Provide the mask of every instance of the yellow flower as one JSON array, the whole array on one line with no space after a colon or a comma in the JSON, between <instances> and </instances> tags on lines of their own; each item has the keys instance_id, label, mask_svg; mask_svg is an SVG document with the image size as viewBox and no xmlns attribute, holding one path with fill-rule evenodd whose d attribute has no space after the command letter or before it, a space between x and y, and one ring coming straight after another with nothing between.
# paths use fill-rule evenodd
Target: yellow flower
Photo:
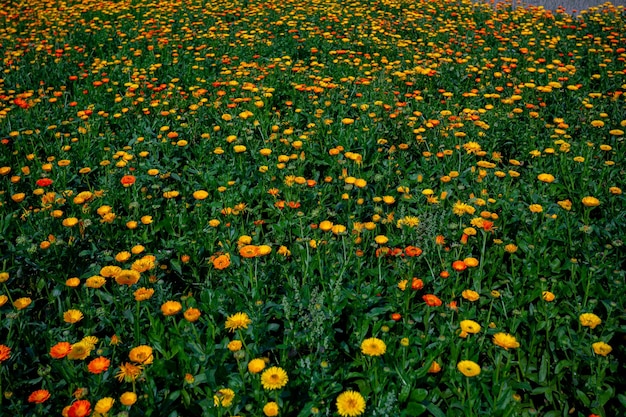
<instances>
[{"instance_id":1,"label":"yellow flower","mask_svg":"<svg viewBox=\"0 0 626 417\"><path fill-rule=\"evenodd\" d=\"M361 352L366 355L371 356L382 356L386 351L386 344L380 339L373 337L364 340L361 344Z\"/></svg>"},{"instance_id":2,"label":"yellow flower","mask_svg":"<svg viewBox=\"0 0 626 417\"><path fill-rule=\"evenodd\" d=\"M359 392L349 390L342 393L338 396L336 401L337 409L338 414L342 417L355 417L361 415L365 412L366 404L365 400Z\"/></svg>"},{"instance_id":3,"label":"yellow flower","mask_svg":"<svg viewBox=\"0 0 626 417\"><path fill-rule=\"evenodd\" d=\"M95 275L88 278L87 279L85 283L85 286L89 288L98 288L102 287L106 282L106 280L103 276Z\"/></svg>"},{"instance_id":4,"label":"yellow flower","mask_svg":"<svg viewBox=\"0 0 626 417\"><path fill-rule=\"evenodd\" d=\"M542 293L542 297L544 301L548 302L552 302L555 298L555 296L552 292L548 291L543 291Z\"/></svg>"},{"instance_id":5,"label":"yellow flower","mask_svg":"<svg viewBox=\"0 0 626 417\"><path fill-rule=\"evenodd\" d=\"M510 348L519 348L520 346L515 337L509 334L501 333L501 332L495 334L492 340L494 344L503 348L507 350Z\"/></svg>"},{"instance_id":6,"label":"yellow flower","mask_svg":"<svg viewBox=\"0 0 626 417\"><path fill-rule=\"evenodd\" d=\"M286 372L282 368L274 366L264 370L261 376L261 382L264 389L269 390L279 389L285 386L289 380Z\"/></svg>"},{"instance_id":7,"label":"yellow flower","mask_svg":"<svg viewBox=\"0 0 626 417\"><path fill-rule=\"evenodd\" d=\"M115 277L116 282L120 285L126 285L130 286L136 284L140 277L140 272L133 270L121 270Z\"/></svg>"},{"instance_id":8,"label":"yellow flower","mask_svg":"<svg viewBox=\"0 0 626 417\"><path fill-rule=\"evenodd\" d=\"M8 272L0 272L0 283L4 283L5 282L9 279L10 275Z\"/></svg>"},{"instance_id":9,"label":"yellow flower","mask_svg":"<svg viewBox=\"0 0 626 417\"><path fill-rule=\"evenodd\" d=\"M247 366L250 373L255 374L259 373L260 372L264 369L265 369L266 364L264 360L259 358L255 358L257 359L252 359L248 364Z\"/></svg>"},{"instance_id":10,"label":"yellow flower","mask_svg":"<svg viewBox=\"0 0 626 417\"><path fill-rule=\"evenodd\" d=\"M30 298L26 297L21 297L23 298L16 299L13 303L14 307L18 310L20 310L24 309L30 305L32 301Z\"/></svg>"},{"instance_id":11,"label":"yellow flower","mask_svg":"<svg viewBox=\"0 0 626 417\"><path fill-rule=\"evenodd\" d=\"M63 316L65 322L68 323L72 324L76 323L80 321L84 318L83 314L80 310L72 309L67 311L66 311Z\"/></svg>"},{"instance_id":12,"label":"yellow flower","mask_svg":"<svg viewBox=\"0 0 626 417\"><path fill-rule=\"evenodd\" d=\"M606 356L612 351L612 347L604 342L599 341L601 342L592 343L592 347L595 353L602 356Z\"/></svg>"},{"instance_id":13,"label":"yellow flower","mask_svg":"<svg viewBox=\"0 0 626 417\"><path fill-rule=\"evenodd\" d=\"M75 360L84 360L89 356L91 351L94 347L92 344L85 341L82 341L71 345L71 349L67 357L68 359Z\"/></svg>"},{"instance_id":14,"label":"yellow flower","mask_svg":"<svg viewBox=\"0 0 626 417\"><path fill-rule=\"evenodd\" d=\"M196 308L190 307L184 312L184 317L187 321L191 322L195 322L196 321L200 318L201 314L200 310Z\"/></svg>"},{"instance_id":15,"label":"yellow flower","mask_svg":"<svg viewBox=\"0 0 626 417\"><path fill-rule=\"evenodd\" d=\"M231 352L235 352L241 350L242 346L242 341L240 340L233 340L228 343L227 347Z\"/></svg>"},{"instance_id":16,"label":"yellow flower","mask_svg":"<svg viewBox=\"0 0 626 417\"><path fill-rule=\"evenodd\" d=\"M560 201L557 202L557 204L562 208L565 210L570 211L572 207L572 202L568 199Z\"/></svg>"},{"instance_id":17,"label":"yellow flower","mask_svg":"<svg viewBox=\"0 0 626 417\"><path fill-rule=\"evenodd\" d=\"M126 392L121 395L120 400L121 403L126 406L132 406L137 400L137 395L133 392Z\"/></svg>"},{"instance_id":18,"label":"yellow flower","mask_svg":"<svg viewBox=\"0 0 626 417\"><path fill-rule=\"evenodd\" d=\"M151 347L146 345L141 345L132 349L129 353L129 357L131 361L140 364L147 365L152 363L154 358L153 355L153 351Z\"/></svg>"},{"instance_id":19,"label":"yellow flower","mask_svg":"<svg viewBox=\"0 0 626 417\"><path fill-rule=\"evenodd\" d=\"M216 395L214 395L214 405L216 406L229 407L232 403L234 399L235 395L234 391L228 388L224 388L217 391Z\"/></svg>"},{"instance_id":20,"label":"yellow flower","mask_svg":"<svg viewBox=\"0 0 626 417\"><path fill-rule=\"evenodd\" d=\"M472 320L463 320L460 324L461 331L462 331L461 335L463 335L463 333L468 334L476 334L480 332L481 330L481 326L476 322Z\"/></svg>"},{"instance_id":21,"label":"yellow flower","mask_svg":"<svg viewBox=\"0 0 626 417\"><path fill-rule=\"evenodd\" d=\"M582 199L582 201L583 205L587 207L595 207L600 205L600 201L596 198L592 196L587 196Z\"/></svg>"},{"instance_id":22,"label":"yellow flower","mask_svg":"<svg viewBox=\"0 0 626 417\"><path fill-rule=\"evenodd\" d=\"M123 251L121 252L117 253L115 257L116 261L121 263L125 262L129 260L131 256L131 253L127 251Z\"/></svg>"},{"instance_id":23,"label":"yellow flower","mask_svg":"<svg viewBox=\"0 0 626 417\"><path fill-rule=\"evenodd\" d=\"M533 213L541 213L543 210L542 206L538 204L532 204L529 206L529 210Z\"/></svg>"},{"instance_id":24,"label":"yellow flower","mask_svg":"<svg viewBox=\"0 0 626 417\"><path fill-rule=\"evenodd\" d=\"M543 174L539 174L537 178L538 178L538 180L546 183L550 183L554 181L555 177L553 175L544 173Z\"/></svg>"},{"instance_id":25,"label":"yellow flower","mask_svg":"<svg viewBox=\"0 0 626 417\"><path fill-rule=\"evenodd\" d=\"M468 377L472 377L476 376L480 374L481 370L480 366L476 363L472 361L468 360L464 360L457 363L457 368L464 376Z\"/></svg>"},{"instance_id":26,"label":"yellow flower","mask_svg":"<svg viewBox=\"0 0 626 417\"><path fill-rule=\"evenodd\" d=\"M121 382L123 381L130 382L134 381L141 375L143 368L141 365L136 365L129 363L125 363L119 367L119 371L116 375L117 379Z\"/></svg>"},{"instance_id":27,"label":"yellow flower","mask_svg":"<svg viewBox=\"0 0 626 417\"><path fill-rule=\"evenodd\" d=\"M161 306L161 310L164 316L172 316L177 314L182 310L182 306L180 302L176 301L167 301Z\"/></svg>"},{"instance_id":28,"label":"yellow flower","mask_svg":"<svg viewBox=\"0 0 626 417\"><path fill-rule=\"evenodd\" d=\"M319 223L319 229L325 232L327 232L331 230L333 226L333 224L331 221L325 220Z\"/></svg>"},{"instance_id":29,"label":"yellow flower","mask_svg":"<svg viewBox=\"0 0 626 417\"><path fill-rule=\"evenodd\" d=\"M480 297L480 296L477 292L467 289L469 290L464 290L462 293L462 297L465 299L473 302L478 300Z\"/></svg>"},{"instance_id":30,"label":"yellow flower","mask_svg":"<svg viewBox=\"0 0 626 417\"><path fill-rule=\"evenodd\" d=\"M232 332L238 329L243 329L241 328L247 329L249 324L253 323L252 322L248 315L242 312L238 312L233 315L228 317L225 324L225 328Z\"/></svg>"},{"instance_id":31,"label":"yellow flower","mask_svg":"<svg viewBox=\"0 0 626 417\"><path fill-rule=\"evenodd\" d=\"M277 403L275 402L268 402L263 408L263 412L267 417L271 417L278 416L279 412L279 407Z\"/></svg>"},{"instance_id":32,"label":"yellow flower","mask_svg":"<svg viewBox=\"0 0 626 417\"><path fill-rule=\"evenodd\" d=\"M105 414L109 412L113 405L115 401L113 398L109 397L105 397L99 400L98 400L94 407L94 411L95 411L100 414Z\"/></svg>"},{"instance_id":33,"label":"yellow flower","mask_svg":"<svg viewBox=\"0 0 626 417\"><path fill-rule=\"evenodd\" d=\"M72 227L78 224L78 219L75 217L71 217L63 220L62 225L66 227Z\"/></svg>"},{"instance_id":34,"label":"yellow flower","mask_svg":"<svg viewBox=\"0 0 626 417\"><path fill-rule=\"evenodd\" d=\"M596 315L592 313L584 313L580 315L579 319L582 326L587 327L593 329L597 326L602 322L600 318Z\"/></svg>"},{"instance_id":35,"label":"yellow flower","mask_svg":"<svg viewBox=\"0 0 626 417\"><path fill-rule=\"evenodd\" d=\"M377 244L382 245L388 243L388 239L386 236L382 235L377 235L374 239Z\"/></svg>"}]
</instances>

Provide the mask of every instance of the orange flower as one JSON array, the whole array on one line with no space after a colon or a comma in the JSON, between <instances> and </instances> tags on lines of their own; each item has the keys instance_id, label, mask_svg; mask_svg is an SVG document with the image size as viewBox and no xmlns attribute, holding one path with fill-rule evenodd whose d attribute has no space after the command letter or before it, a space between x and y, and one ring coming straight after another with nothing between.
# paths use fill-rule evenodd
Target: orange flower
<instances>
[{"instance_id":1,"label":"orange flower","mask_svg":"<svg viewBox=\"0 0 626 417\"><path fill-rule=\"evenodd\" d=\"M414 277L412 280L411 287L411 289L417 291L417 290L421 290L424 286L423 280Z\"/></svg>"},{"instance_id":2,"label":"orange flower","mask_svg":"<svg viewBox=\"0 0 626 417\"><path fill-rule=\"evenodd\" d=\"M87 400L78 400L71 405L68 411L68 417L85 417L90 415L91 411L91 403Z\"/></svg>"},{"instance_id":3,"label":"orange flower","mask_svg":"<svg viewBox=\"0 0 626 417\"><path fill-rule=\"evenodd\" d=\"M72 348L71 349L71 344L68 342L60 342L55 345L51 347L50 352L49 352L51 357L57 359L61 359L67 356L70 352Z\"/></svg>"},{"instance_id":4,"label":"orange flower","mask_svg":"<svg viewBox=\"0 0 626 417\"><path fill-rule=\"evenodd\" d=\"M89 372L90 372L94 374L99 374L106 371L110 365L110 360L105 357L101 356L99 357L94 359L87 365Z\"/></svg>"},{"instance_id":5,"label":"orange flower","mask_svg":"<svg viewBox=\"0 0 626 417\"><path fill-rule=\"evenodd\" d=\"M161 307L162 313L166 316L170 316L174 315L178 313L182 310L182 304L176 301L166 301Z\"/></svg>"},{"instance_id":6,"label":"orange flower","mask_svg":"<svg viewBox=\"0 0 626 417\"><path fill-rule=\"evenodd\" d=\"M137 181L136 180L135 176L131 175L126 175L122 177L120 181L123 186L125 187L129 187L135 183Z\"/></svg>"},{"instance_id":7,"label":"orange flower","mask_svg":"<svg viewBox=\"0 0 626 417\"><path fill-rule=\"evenodd\" d=\"M0 363L5 361L9 359L11 351L11 348L5 345L0 345Z\"/></svg>"},{"instance_id":8,"label":"orange flower","mask_svg":"<svg viewBox=\"0 0 626 417\"><path fill-rule=\"evenodd\" d=\"M224 255L217 256L215 259L213 259L212 263L215 269L222 270L227 268L230 264L230 258L228 254Z\"/></svg>"},{"instance_id":9,"label":"orange flower","mask_svg":"<svg viewBox=\"0 0 626 417\"><path fill-rule=\"evenodd\" d=\"M244 258L253 258L259 256L259 249L260 248L255 245L243 245L239 250L239 254Z\"/></svg>"},{"instance_id":10,"label":"orange flower","mask_svg":"<svg viewBox=\"0 0 626 417\"><path fill-rule=\"evenodd\" d=\"M187 321L191 322L195 322L196 321L200 318L201 314L200 310L195 308L194 308L189 307L184 313L184 317Z\"/></svg>"},{"instance_id":11,"label":"orange flower","mask_svg":"<svg viewBox=\"0 0 626 417\"><path fill-rule=\"evenodd\" d=\"M422 297L428 306L435 307L440 306L442 305L442 301L435 295L431 294L427 294Z\"/></svg>"},{"instance_id":12,"label":"orange flower","mask_svg":"<svg viewBox=\"0 0 626 417\"><path fill-rule=\"evenodd\" d=\"M407 246L404 251L407 256L411 257L415 257L421 255L423 251L419 248L414 246Z\"/></svg>"},{"instance_id":13,"label":"orange flower","mask_svg":"<svg viewBox=\"0 0 626 417\"><path fill-rule=\"evenodd\" d=\"M28 398L28 402L39 404L40 404L46 401L50 398L50 392L44 389L40 389L33 392L32 392Z\"/></svg>"},{"instance_id":14,"label":"orange flower","mask_svg":"<svg viewBox=\"0 0 626 417\"><path fill-rule=\"evenodd\" d=\"M454 270L459 272L464 271L467 267L467 265L462 260L458 260L453 262L452 267Z\"/></svg>"}]
</instances>

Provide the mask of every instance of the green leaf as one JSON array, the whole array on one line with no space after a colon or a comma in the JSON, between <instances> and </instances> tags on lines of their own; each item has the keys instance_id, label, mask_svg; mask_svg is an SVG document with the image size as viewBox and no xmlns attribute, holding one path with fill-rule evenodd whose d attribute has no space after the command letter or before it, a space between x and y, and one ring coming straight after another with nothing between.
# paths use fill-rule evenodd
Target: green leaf
<instances>
[{"instance_id":1,"label":"green leaf","mask_svg":"<svg viewBox=\"0 0 626 417\"><path fill-rule=\"evenodd\" d=\"M548 362L546 359L546 355L542 356L539 372L538 379L538 381L541 383L545 382L547 377L548 369Z\"/></svg>"},{"instance_id":2,"label":"green leaf","mask_svg":"<svg viewBox=\"0 0 626 417\"><path fill-rule=\"evenodd\" d=\"M418 388L418 389L413 390L410 395L410 400L416 402L421 402L425 400L428 394L427 390L422 388Z\"/></svg>"},{"instance_id":3,"label":"green leaf","mask_svg":"<svg viewBox=\"0 0 626 417\"><path fill-rule=\"evenodd\" d=\"M426 411L426 407L424 405L417 403L414 402L410 402L407 406L407 408L403 411L402 415L405 416L409 417L418 416L422 414Z\"/></svg>"},{"instance_id":4,"label":"green leaf","mask_svg":"<svg viewBox=\"0 0 626 417\"><path fill-rule=\"evenodd\" d=\"M177 260L172 259L170 262L170 264L173 270L180 275L182 275L182 270L180 262Z\"/></svg>"},{"instance_id":5,"label":"green leaf","mask_svg":"<svg viewBox=\"0 0 626 417\"><path fill-rule=\"evenodd\" d=\"M591 403L591 401L587 396L585 393L580 390L576 390L576 398L582 402L585 407L589 407Z\"/></svg>"},{"instance_id":6,"label":"green leaf","mask_svg":"<svg viewBox=\"0 0 626 417\"><path fill-rule=\"evenodd\" d=\"M428 403L426 406L426 407L428 410L433 416L434 417L446 417L445 414L439 407L432 403Z\"/></svg>"}]
</instances>

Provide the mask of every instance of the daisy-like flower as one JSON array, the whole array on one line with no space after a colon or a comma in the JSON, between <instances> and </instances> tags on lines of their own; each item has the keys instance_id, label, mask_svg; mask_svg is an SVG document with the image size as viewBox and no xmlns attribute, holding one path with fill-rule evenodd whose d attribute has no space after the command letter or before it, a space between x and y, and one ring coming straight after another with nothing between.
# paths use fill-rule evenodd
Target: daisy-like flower
<instances>
[{"instance_id":1,"label":"daisy-like flower","mask_svg":"<svg viewBox=\"0 0 626 417\"><path fill-rule=\"evenodd\" d=\"M480 374L481 370L480 366L476 363L472 361L468 360L464 360L457 363L457 368L461 373L467 377L472 377L476 376Z\"/></svg>"},{"instance_id":2,"label":"daisy-like flower","mask_svg":"<svg viewBox=\"0 0 626 417\"><path fill-rule=\"evenodd\" d=\"M174 301L167 301L161 306L161 310L164 315L166 316L170 316L178 314L182 309L182 305L180 302Z\"/></svg>"},{"instance_id":3,"label":"daisy-like flower","mask_svg":"<svg viewBox=\"0 0 626 417\"><path fill-rule=\"evenodd\" d=\"M124 381L129 382L135 381L141 374L144 368L140 365L135 365L127 362L119 366L119 372L115 375L120 382Z\"/></svg>"},{"instance_id":4,"label":"daisy-like flower","mask_svg":"<svg viewBox=\"0 0 626 417\"><path fill-rule=\"evenodd\" d=\"M229 407L233 401L235 396L235 392L231 389L227 388L219 389L214 396L214 405L216 406Z\"/></svg>"},{"instance_id":5,"label":"daisy-like flower","mask_svg":"<svg viewBox=\"0 0 626 417\"><path fill-rule=\"evenodd\" d=\"M106 371L110 365L110 360L105 357L101 356L99 357L94 359L87 365L89 372L90 372L94 374L100 374Z\"/></svg>"},{"instance_id":6,"label":"daisy-like flower","mask_svg":"<svg viewBox=\"0 0 626 417\"><path fill-rule=\"evenodd\" d=\"M242 328L247 329L248 325L252 323L252 322L248 315L242 312L238 312L228 317L225 324L225 328L232 332L238 329Z\"/></svg>"},{"instance_id":7,"label":"daisy-like flower","mask_svg":"<svg viewBox=\"0 0 626 417\"><path fill-rule=\"evenodd\" d=\"M371 356L382 356L386 351L386 344L380 339L373 337L364 340L361 344L361 352L366 355Z\"/></svg>"},{"instance_id":8,"label":"daisy-like flower","mask_svg":"<svg viewBox=\"0 0 626 417\"><path fill-rule=\"evenodd\" d=\"M340 394L337 398L336 404L339 415L343 417L355 417L363 414L366 407L366 403L364 397L358 392L349 390Z\"/></svg>"},{"instance_id":9,"label":"daisy-like flower","mask_svg":"<svg viewBox=\"0 0 626 417\"><path fill-rule=\"evenodd\" d=\"M129 357L132 362L138 363L143 365L147 365L152 363L154 358L153 355L153 349L149 346L145 345L141 345L134 348L129 352Z\"/></svg>"},{"instance_id":10,"label":"daisy-like flower","mask_svg":"<svg viewBox=\"0 0 626 417\"><path fill-rule=\"evenodd\" d=\"M503 348L507 350L510 348L519 348L520 346L515 337L509 334L501 333L496 333L493 338L493 342L494 344Z\"/></svg>"},{"instance_id":11,"label":"daisy-like flower","mask_svg":"<svg viewBox=\"0 0 626 417\"><path fill-rule=\"evenodd\" d=\"M68 323L72 324L76 323L80 321L84 318L83 314L80 310L72 309L67 311L66 311L63 316L65 322Z\"/></svg>"},{"instance_id":12,"label":"daisy-like flower","mask_svg":"<svg viewBox=\"0 0 626 417\"><path fill-rule=\"evenodd\" d=\"M39 404L40 404L46 401L50 398L50 394L48 390L42 389L41 389L33 392L32 392L28 398L28 402Z\"/></svg>"},{"instance_id":13,"label":"daisy-like flower","mask_svg":"<svg viewBox=\"0 0 626 417\"><path fill-rule=\"evenodd\" d=\"M0 345L0 363L5 361L9 359L11 355L11 348L5 345Z\"/></svg>"},{"instance_id":14,"label":"daisy-like flower","mask_svg":"<svg viewBox=\"0 0 626 417\"><path fill-rule=\"evenodd\" d=\"M261 378L261 382L264 389L268 390L272 390L279 389L285 386L289 380L286 372L282 368L274 366L267 369L262 373Z\"/></svg>"},{"instance_id":15,"label":"daisy-like flower","mask_svg":"<svg viewBox=\"0 0 626 417\"><path fill-rule=\"evenodd\" d=\"M600 324L601 324L602 320L596 315L592 313L584 313L580 315L579 319L582 326L587 327L593 329Z\"/></svg>"},{"instance_id":16,"label":"daisy-like flower","mask_svg":"<svg viewBox=\"0 0 626 417\"><path fill-rule=\"evenodd\" d=\"M592 344L592 347L594 351L597 355L606 356L612 351L612 347L606 343L601 341L600 342L596 342Z\"/></svg>"}]
</instances>

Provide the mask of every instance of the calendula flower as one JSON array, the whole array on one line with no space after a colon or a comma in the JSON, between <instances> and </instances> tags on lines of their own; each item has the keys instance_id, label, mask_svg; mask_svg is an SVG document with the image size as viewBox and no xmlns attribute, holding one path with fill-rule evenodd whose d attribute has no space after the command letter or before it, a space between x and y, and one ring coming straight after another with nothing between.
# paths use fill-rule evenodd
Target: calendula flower
<instances>
[{"instance_id":1,"label":"calendula flower","mask_svg":"<svg viewBox=\"0 0 626 417\"><path fill-rule=\"evenodd\" d=\"M544 173L543 174L539 174L537 178L539 181L547 183L552 183L555 179L555 177L553 175Z\"/></svg>"},{"instance_id":2,"label":"calendula flower","mask_svg":"<svg viewBox=\"0 0 626 417\"><path fill-rule=\"evenodd\" d=\"M106 371L110 365L110 361L107 357L100 356L100 357L94 359L87 365L88 371L94 374L99 374Z\"/></svg>"},{"instance_id":3,"label":"calendula flower","mask_svg":"<svg viewBox=\"0 0 626 417\"><path fill-rule=\"evenodd\" d=\"M81 341L82 342L75 343L71 345L71 349L67 355L68 359L75 360L83 360L87 358L90 354L94 347L89 343Z\"/></svg>"},{"instance_id":4,"label":"calendula flower","mask_svg":"<svg viewBox=\"0 0 626 417\"><path fill-rule=\"evenodd\" d=\"M230 256L228 255L220 255L213 259L212 263L215 269L220 270L226 269L230 264Z\"/></svg>"},{"instance_id":5,"label":"calendula flower","mask_svg":"<svg viewBox=\"0 0 626 417\"><path fill-rule=\"evenodd\" d=\"M465 337L469 334L475 334L480 332L481 328L481 326L476 322L472 320L463 320L460 324L461 332L460 337Z\"/></svg>"},{"instance_id":6,"label":"calendula flower","mask_svg":"<svg viewBox=\"0 0 626 417\"><path fill-rule=\"evenodd\" d=\"M509 334L501 333L501 332L495 334L492 339L494 344L503 348L507 350L511 348L519 348L520 346L515 337Z\"/></svg>"},{"instance_id":7,"label":"calendula flower","mask_svg":"<svg viewBox=\"0 0 626 417\"><path fill-rule=\"evenodd\" d=\"M247 366L250 373L255 374L260 372L264 369L265 369L266 364L265 360L264 360L260 358L255 358L250 361Z\"/></svg>"},{"instance_id":8,"label":"calendula flower","mask_svg":"<svg viewBox=\"0 0 626 417\"><path fill-rule=\"evenodd\" d=\"M147 288L144 287L137 289L133 294L136 301L144 301L150 299L153 295L155 291L153 288Z\"/></svg>"},{"instance_id":9,"label":"calendula flower","mask_svg":"<svg viewBox=\"0 0 626 417\"><path fill-rule=\"evenodd\" d=\"M178 314L182 309L182 305L180 302L176 301L167 301L161 306L161 310L164 316L172 316Z\"/></svg>"},{"instance_id":10,"label":"calendula flower","mask_svg":"<svg viewBox=\"0 0 626 417\"><path fill-rule=\"evenodd\" d=\"M68 411L68 417L85 417L90 415L91 411L91 403L87 400L78 400L73 403L70 407Z\"/></svg>"},{"instance_id":11,"label":"calendula flower","mask_svg":"<svg viewBox=\"0 0 626 417\"><path fill-rule=\"evenodd\" d=\"M555 295L552 292L548 291L543 291L542 293L542 297L544 301L550 302L554 300L555 299Z\"/></svg>"},{"instance_id":12,"label":"calendula flower","mask_svg":"<svg viewBox=\"0 0 626 417\"><path fill-rule=\"evenodd\" d=\"M154 358L153 355L153 349L149 346L145 345L141 345L132 349L129 353L129 358L132 362L137 363L144 365L152 364Z\"/></svg>"},{"instance_id":13,"label":"calendula flower","mask_svg":"<svg viewBox=\"0 0 626 417\"><path fill-rule=\"evenodd\" d=\"M120 403L124 405L125 406L131 406L135 404L137 400L137 397L136 393L132 392L124 392L120 397Z\"/></svg>"},{"instance_id":14,"label":"calendula flower","mask_svg":"<svg viewBox=\"0 0 626 417\"><path fill-rule=\"evenodd\" d=\"M593 329L600 324L601 324L602 320L596 315L592 313L584 313L579 316L579 319L582 326L587 327Z\"/></svg>"},{"instance_id":15,"label":"calendula flower","mask_svg":"<svg viewBox=\"0 0 626 417\"><path fill-rule=\"evenodd\" d=\"M132 270L121 270L115 277L115 281L120 285L126 285L131 286L135 284L139 281L140 277L140 273L138 271Z\"/></svg>"},{"instance_id":16,"label":"calendula flower","mask_svg":"<svg viewBox=\"0 0 626 417\"><path fill-rule=\"evenodd\" d=\"M68 323L72 324L76 323L80 321L84 318L83 314L80 310L72 309L67 311L66 311L63 316L65 322Z\"/></svg>"},{"instance_id":17,"label":"calendula flower","mask_svg":"<svg viewBox=\"0 0 626 417\"><path fill-rule=\"evenodd\" d=\"M227 348L232 352L236 352L242 349L242 341L240 340L233 340L228 343Z\"/></svg>"},{"instance_id":18,"label":"calendula flower","mask_svg":"<svg viewBox=\"0 0 626 417\"><path fill-rule=\"evenodd\" d=\"M480 366L476 363L472 361L468 360L464 360L457 363L457 368L464 376L468 377L472 377L476 376L480 374L481 370Z\"/></svg>"},{"instance_id":19,"label":"calendula flower","mask_svg":"<svg viewBox=\"0 0 626 417\"><path fill-rule=\"evenodd\" d=\"M46 401L50 398L50 394L48 390L42 389L34 391L30 394L28 398L28 402L34 403L36 404L40 404Z\"/></svg>"},{"instance_id":20,"label":"calendula flower","mask_svg":"<svg viewBox=\"0 0 626 417\"><path fill-rule=\"evenodd\" d=\"M225 328L232 332L238 329L247 329L248 325L252 323L252 322L248 315L242 312L239 312L235 314L228 317L225 324Z\"/></svg>"},{"instance_id":21,"label":"calendula flower","mask_svg":"<svg viewBox=\"0 0 626 417\"><path fill-rule=\"evenodd\" d=\"M94 407L95 412L103 415L109 412L111 409L115 401L113 398L109 397L105 397L99 400L98 400Z\"/></svg>"},{"instance_id":22,"label":"calendula flower","mask_svg":"<svg viewBox=\"0 0 626 417\"><path fill-rule=\"evenodd\" d=\"M235 395L234 390L227 388L219 389L214 396L214 405L216 406L229 407L232 403L234 399Z\"/></svg>"},{"instance_id":23,"label":"calendula flower","mask_svg":"<svg viewBox=\"0 0 626 417\"><path fill-rule=\"evenodd\" d=\"M279 367L274 366L264 370L261 376L261 382L264 389L268 390L272 390L279 389L285 386L289 380L287 373L283 369Z\"/></svg>"},{"instance_id":24,"label":"calendula flower","mask_svg":"<svg viewBox=\"0 0 626 417\"><path fill-rule=\"evenodd\" d=\"M365 399L363 397L359 392L349 390L340 394L337 398L336 402L337 410L338 414L342 417L354 417L362 415L365 411L366 405Z\"/></svg>"},{"instance_id":25,"label":"calendula flower","mask_svg":"<svg viewBox=\"0 0 626 417\"><path fill-rule=\"evenodd\" d=\"M140 365L136 365L127 362L119 366L119 370L116 376L119 381L120 382L124 381L129 382L135 381L141 374L144 368Z\"/></svg>"},{"instance_id":26,"label":"calendula flower","mask_svg":"<svg viewBox=\"0 0 626 417\"><path fill-rule=\"evenodd\" d=\"M184 317L187 321L191 322L195 322L199 319L201 315L201 311L200 310L196 308L190 307L184 313Z\"/></svg>"},{"instance_id":27,"label":"calendula flower","mask_svg":"<svg viewBox=\"0 0 626 417\"><path fill-rule=\"evenodd\" d=\"M11 348L5 345L0 345L0 363L5 361L9 359L11 355Z\"/></svg>"},{"instance_id":28,"label":"calendula flower","mask_svg":"<svg viewBox=\"0 0 626 417\"><path fill-rule=\"evenodd\" d=\"M467 289L462 292L462 297L465 299L473 302L478 300L480 297L480 295L475 291Z\"/></svg>"},{"instance_id":29,"label":"calendula flower","mask_svg":"<svg viewBox=\"0 0 626 417\"><path fill-rule=\"evenodd\" d=\"M587 207L595 207L600 205L600 200L592 196L587 196L582 199L582 204Z\"/></svg>"},{"instance_id":30,"label":"calendula flower","mask_svg":"<svg viewBox=\"0 0 626 417\"><path fill-rule=\"evenodd\" d=\"M422 297L422 298L428 306L435 307L441 306L442 305L442 301L436 295L432 294L427 294L423 296Z\"/></svg>"},{"instance_id":31,"label":"calendula flower","mask_svg":"<svg viewBox=\"0 0 626 417\"><path fill-rule=\"evenodd\" d=\"M59 342L50 348L50 352L49 353L51 357L57 359L61 359L67 356L70 352L72 348L72 345L68 342Z\"/></svg>"},{"instance_id":32,"label":"calendula flower","mask_svg":"<svg viewBox=\"0 0 626 417\"><path fill-rule=\"evenodd\" d=\"M29 306L31 304L32 300L28 297L17 298L13 303L14 307L18 310L22 310Z\"/></svg>"},{"instance_id":33,"label":"calendula flower","mask_svg":"<svg viewBox=\"0 0 626 417\"><path fill-rule=\"evenodd\" d=\"M361 352L366 355L371 356L382 356L386 351L386 344L380 339L373 337L364 340L361 344Z\"/></svg>"},{"instance_id":34,"label":"calendula flower","mask_svg":"<svg viewBox=\"0 0 626 417\"><path fill-rule=\"evenodd\" d=\"M598 355L605 356L606 356L612 351L612 347L606 343L601 341L600 342L596 342L592 344L593 351Z\"/></svg>"}]
</instances>

